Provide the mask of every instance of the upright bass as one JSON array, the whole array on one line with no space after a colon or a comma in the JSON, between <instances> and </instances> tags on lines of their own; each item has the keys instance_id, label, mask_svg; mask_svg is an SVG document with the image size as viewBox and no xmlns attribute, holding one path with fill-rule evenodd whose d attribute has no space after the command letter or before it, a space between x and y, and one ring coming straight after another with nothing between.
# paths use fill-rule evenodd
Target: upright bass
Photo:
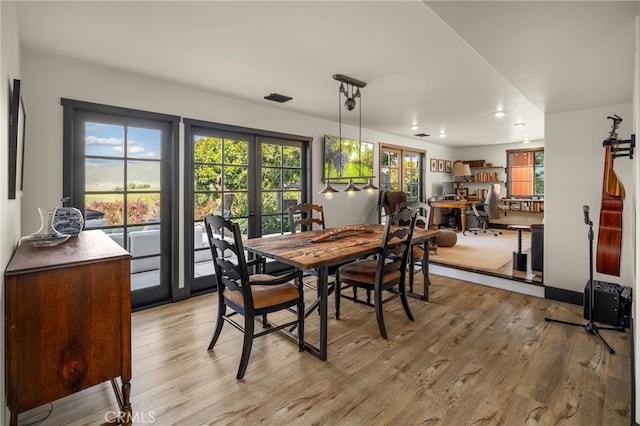
<instances>
[{"instance_id":1,"label":"upright bass","mask_svg":"<svg viewBox=\"0 0 640 426\"><path fill-rule=\"evenodd\" d=\"M622 120L619 116L615 115L607 118L613 120L612 127L609 137L602 143L605 147L604 173L602 191L602 199L597 246L596 265L596 270L601 273L617 276L620 276L620 268L622 233L622 214L625 191L613 168L615 157L625 155L618 152L629 150L619 148L619 143L616 132Z\"/></svg>"}]
</instances>

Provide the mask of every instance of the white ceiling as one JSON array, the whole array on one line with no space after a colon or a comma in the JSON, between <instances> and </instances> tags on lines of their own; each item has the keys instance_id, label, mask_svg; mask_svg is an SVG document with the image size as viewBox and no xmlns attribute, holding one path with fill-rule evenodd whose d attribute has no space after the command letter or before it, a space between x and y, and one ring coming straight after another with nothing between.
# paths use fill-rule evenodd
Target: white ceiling
<instances>
[{"instance_id":1,"label":"white ceiling","mask_svg":"<svg viewBox=\"0 0 640 426\"><path fill-rule=\"evenodd\" d=\"M339 72L368 83L362 91L362 127L407 137L423 131L432 135L424 140L456 147L517 142L524 140L544 140L544 112L559 112L631 102L635 48L635 18L640 9L638 1L469 1L343 1L231 2L207 1L17 2L19 33L23 47L51 51L261 104L335 121L338 117L338 83L331 76ZM294 97L289 103L275 104L262 98L272 92ZM343 122L358 125L357 108L349 114L343 107ZM491 113L502 107L508 115L498 120ZM525 128L515 129L514 122L526 122ZM420 129L409 130L414 121ZM437 137L444 130L447 138Z\"/></svg>"}]
</instances>

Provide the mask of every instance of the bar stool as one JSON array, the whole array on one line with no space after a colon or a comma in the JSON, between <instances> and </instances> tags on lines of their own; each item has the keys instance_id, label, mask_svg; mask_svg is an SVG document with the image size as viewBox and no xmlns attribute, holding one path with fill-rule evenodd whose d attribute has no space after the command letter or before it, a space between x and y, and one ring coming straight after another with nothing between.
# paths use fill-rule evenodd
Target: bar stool
<instances>
[{"instance_id":1,"label":"bar stool","mask_svg":"<svg viewBox=\"0 0 640 426\"><path fill-rule=\"evenodd\" d=\"M513 268L514 270L526 272L527 270L527 253L522 253L522 231L525 230L530 231L531 227L528 225L508 225L507 228L519 231L518 232L518 242L517 251L513 251Z\"/></svg>"}]
</instances>

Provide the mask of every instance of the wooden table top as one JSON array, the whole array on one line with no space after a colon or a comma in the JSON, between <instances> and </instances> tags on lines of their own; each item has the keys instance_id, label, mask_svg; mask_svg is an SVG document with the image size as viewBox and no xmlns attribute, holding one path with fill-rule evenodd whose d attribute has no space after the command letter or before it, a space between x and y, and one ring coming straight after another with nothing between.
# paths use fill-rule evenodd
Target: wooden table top
<instances>
[{"instance_id":1,"label":"wooden table top","mask_svg":"<svg viewBox=\"0 0 640 426\"><path fill-rule=\"evenodd\" d=\"M339 264L347 260L354 259L371 254L380 246L384 225L376 224L353 225L365 229L371 232L343 234L314 244L312 240L335 229L317 230L288 234L249 239L243 241L244 247L247 251L285 263L306 270L315 269L319 267ZM420 243L439 234L439 230L429 230L416 227L412 239L413 243Z\"/></svg>"},{"instance_id":2,"label":"wooden table top","mask_svg":"<svg viewBox=\"0 0 640 426\"><path fill-rule=\"evenodd\" d=\"M473 204L477 204L482 202L482 200L432 200L428 202L432 207L441 208L455 208L464 209Z\"/></svg>"}]
</instances>

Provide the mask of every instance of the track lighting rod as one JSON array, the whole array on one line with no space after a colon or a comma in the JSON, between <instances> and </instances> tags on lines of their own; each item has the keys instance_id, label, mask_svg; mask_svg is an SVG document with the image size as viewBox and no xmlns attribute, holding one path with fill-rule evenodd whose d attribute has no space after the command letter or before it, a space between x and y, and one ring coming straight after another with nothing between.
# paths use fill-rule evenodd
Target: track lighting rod
<instances>
[{"instance_id":1,"label":"track lighting rod","mask_svg":"<svg viewBox=\"0 0 640 426\"><path fill-rule=\"evenodd\" d=\"M333 77L335 80L352 85L357 87L362 88L366 87L366 83L351 77L341 74L334 74Z\"/></svg>"}]
</instances>

